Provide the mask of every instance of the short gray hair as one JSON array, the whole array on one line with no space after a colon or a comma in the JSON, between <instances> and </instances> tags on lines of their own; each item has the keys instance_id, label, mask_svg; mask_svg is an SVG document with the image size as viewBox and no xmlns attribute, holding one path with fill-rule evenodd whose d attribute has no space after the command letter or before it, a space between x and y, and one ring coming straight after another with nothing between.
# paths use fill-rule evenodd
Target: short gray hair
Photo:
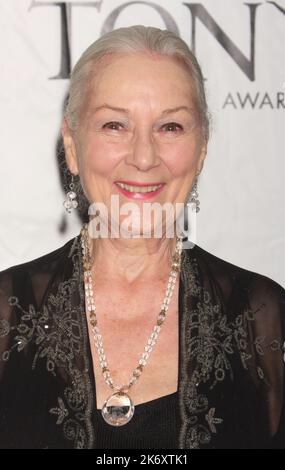
<instances>
[{"instance_id":1,"label":"short gray hair","mask_svg":"<svg viewBox=\"0 0 285 470\"><path fill-rule=\"evenodd\" d=\"M65 108L65 114L69 128L74 131L78 124L80 111L88 93L88 86L92 77L94 76L96 65L99 66L100 60L110 54L117 53L138 52L143 51L156 53L170 57L180 62L188 71L191 77L195 95L196 105L202 127L204 139L208 142L209 134L209 115L205 92L203 75L197 60L186 43L179 37L169 30L163 30L154 27L139 25L119 28L105 34L95 41L87 48L73 68L70 78L69 92L67 102Z\"/></svg>"}]
</instances>

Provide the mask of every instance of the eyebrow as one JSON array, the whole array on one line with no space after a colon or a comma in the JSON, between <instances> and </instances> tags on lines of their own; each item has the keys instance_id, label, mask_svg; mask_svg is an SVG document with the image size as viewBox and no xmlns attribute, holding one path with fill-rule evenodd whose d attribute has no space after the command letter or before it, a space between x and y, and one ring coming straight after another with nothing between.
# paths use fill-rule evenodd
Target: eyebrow
<instances>
[{"instance_id":1,"label":"eyebrow","mask_svg":"<svg viewBox=\"0 0 285 470\"><path fill-rule=\"evenodd\" d=\"M119 107L112 106L107 104L103 104L103 105L93 108L92 109L92 114L97 112L102 109L110 109L114 111L123 113L128 114L131 112L128 109ZM180 110L184 110L192 114L194 109L184 105L185 106L180 106L172 108L169 108L162 111L161 116L163 116L180 111Z\"/></svg>"}]
</instances>

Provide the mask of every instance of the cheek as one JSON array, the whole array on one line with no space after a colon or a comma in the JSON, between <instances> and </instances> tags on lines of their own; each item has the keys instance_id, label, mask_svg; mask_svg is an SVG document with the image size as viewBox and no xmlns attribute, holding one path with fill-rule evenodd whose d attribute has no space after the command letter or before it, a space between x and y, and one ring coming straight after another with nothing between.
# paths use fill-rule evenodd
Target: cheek
<instances>
[{"instance_id":1,"label":"cheek","mask_svg":"<svg viewBox=\"0 0 285 470\"><path fill-rule=\"evenodd\" d=\"M173 147L169 146L167 150L165 148L164 157L164 161L171 173L174 177L178 177L186 175L188 173L194 173L197 161L198 153L198 149L196 144L192 142L184 142L182 143L173 145Z\"/></svg>"},{"instance_id":2,"label":"cheek","mask_svg":"<svg viewBox=\"0 0 285 470\"><path fill-rule=\"evenodd\" d=\"M121 154L120 150L116 144L111 144L106 142L99 138L94 138L89 140L82 150L80 158L80 168L86 179L103 176L108 177L112 172L115 168L121 158Z\"/></svg>"}]
</instances>

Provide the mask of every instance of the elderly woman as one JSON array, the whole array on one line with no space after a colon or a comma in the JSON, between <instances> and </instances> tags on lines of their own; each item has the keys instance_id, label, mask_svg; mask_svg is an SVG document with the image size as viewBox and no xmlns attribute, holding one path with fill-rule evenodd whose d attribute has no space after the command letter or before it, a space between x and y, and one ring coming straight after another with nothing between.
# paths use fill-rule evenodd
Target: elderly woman
<instances>
[{"instance_id":1,"label":"elderly woman","mask_svg":"<svg viewBox=\"0 0 285 470\"><path fill-rule=\"evenodd\" d=\"M62 124L62 136L72 185L64 205L68 211L77 206L79 196L72 180L77 178L90 205L101 203L106 209L100 220L108 236L94 236L96 215L91 209L89 226L84 226L80 234L60 248L38 259L7 269L0 274L0 448L186 449L191 448L285 448L284 368L283 351L285 290L269 278L234 265L216 257L196 245L190 249L182 244L182 234L167 236L164 218L160 237L142 236L137 216L133 219L134 233L126 237L126 214L121 212L118 220L119 236L111 233L109 216L116 197L120 208L127 202L137 206L139 217L146 203L174 204L197 200L197 177L202 169L208 141L208 119L202 74L195 58L185 43L169 31L139 25L115 30L96 41L85 51L72 72L68 101ZM153 233L155 222L149 227Z\"/></svg>"}]
</instances>

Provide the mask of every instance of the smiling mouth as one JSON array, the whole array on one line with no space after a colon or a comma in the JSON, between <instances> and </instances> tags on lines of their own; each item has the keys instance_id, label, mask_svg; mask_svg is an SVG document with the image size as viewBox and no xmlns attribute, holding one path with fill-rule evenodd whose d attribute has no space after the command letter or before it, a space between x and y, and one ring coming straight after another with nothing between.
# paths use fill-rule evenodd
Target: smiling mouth
<instances>
[{"instance_id":1,"label":"smiling mouth","mask_svg":"<svg viewBox=\"0 0 285 470\"><path fill-rule=\"evenodd\" d=\"M130 192L137 193L145 193L157 191L159 189L164 185L164 183L153 185L139 185L141 186L126 184L127 183L115 182L115 184L121 188L126 190Z\"/></svg>"}]
</instances>

